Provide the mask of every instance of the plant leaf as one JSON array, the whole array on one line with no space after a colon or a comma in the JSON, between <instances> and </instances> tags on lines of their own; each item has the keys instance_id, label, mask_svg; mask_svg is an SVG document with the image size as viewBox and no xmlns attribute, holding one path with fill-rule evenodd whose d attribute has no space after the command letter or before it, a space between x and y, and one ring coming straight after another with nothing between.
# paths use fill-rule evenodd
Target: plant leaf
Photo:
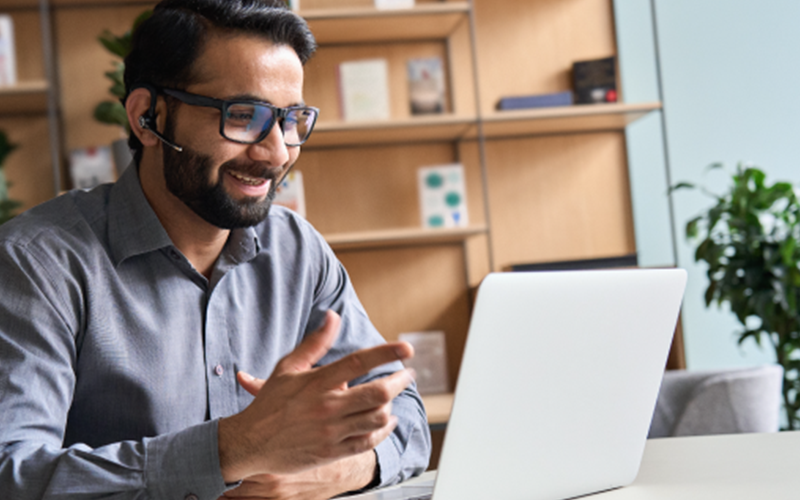
<instances>
[{"instance_id":1,"label":"plant leaf","mask_svg":"<svg viewBox=\"0 0 800 500\"><path fill-rule=\"evenodd\" d=\"M668 191L668 195L675 191L682 189L694 189L695 185L691 183L687 182L679 182L679 183L669 187Z\"/></svg>"},{"instance_id":2,"label":"plant leaf","mask_svg":"<svg viewBox=\"0 0 800 500\"><path fill-rule=\"evenodd\" d=\"M124 59L125 56L129 53L129 49L125 45L124 41L106 29L98 38L99 42L112 54Z\"/></svg>"},{"instance_id":3,"label":"plant leaf","mask_svg":"<svg viewBox=\"0 0 800 500\"><path fill-rule=\"evenodd\" d=\"M129 126L127 118L127 112L120 102L103 101L95 108L94 115L95 119L103 123L121 126L127 130Z\"/></svg>"},{"instance_id":4,"label":"plant leaf","mask_svg":"<svg viewBox=\"0 0 800 500\"><path fill-rule=\"evenodd\" d=\"M695 217L686 224L686 228L685 230L687 239L693 239L697 237L698 229L698 223L703 219L703 215Z\"/></svg>"}]
</instances>

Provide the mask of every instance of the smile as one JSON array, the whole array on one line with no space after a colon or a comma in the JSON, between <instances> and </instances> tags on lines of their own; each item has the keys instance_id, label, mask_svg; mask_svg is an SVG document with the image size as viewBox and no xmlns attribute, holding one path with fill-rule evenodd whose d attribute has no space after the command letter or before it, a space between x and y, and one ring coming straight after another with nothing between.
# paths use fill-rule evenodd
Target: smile
<instances>
[{"instance_id":1,"label":"smile","mask_svg":"<svg viewBox=\"0 0 800 500\"><path fill-rule=\"evenodd\" d=\"M250 177L236 172L230 171L229 174L236 179L244 184L252 186L259 186L268 181L267 179Z\"/></svg>"}]
</instances>

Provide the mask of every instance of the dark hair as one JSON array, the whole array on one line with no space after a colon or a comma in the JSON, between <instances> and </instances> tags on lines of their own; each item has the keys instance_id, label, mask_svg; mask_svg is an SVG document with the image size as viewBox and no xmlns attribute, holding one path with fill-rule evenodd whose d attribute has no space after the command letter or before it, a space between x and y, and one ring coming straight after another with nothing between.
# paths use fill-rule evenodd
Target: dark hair
<instances>
[{"instance_id":1,"label":"dark hair","mask_svg":"<svg viewBox=\"0 0 800 500\"><path fill-rule=\"evenodd\" d=\"M194 64L212 33L250 34L262 37L276 44L289 45L296 53L304 65L316 50L316 42L305 21L298 15L287 8L285 2L280 0L163 0L154 9L152 15L138 27L133 35L132 50L125 59L125 84L128 94L138 86L147 85L184 89L192 83ZM140 161L143 147L138 138L131 132L128 146L133 150L136 163Z\"/></svg>"}]
</instances>

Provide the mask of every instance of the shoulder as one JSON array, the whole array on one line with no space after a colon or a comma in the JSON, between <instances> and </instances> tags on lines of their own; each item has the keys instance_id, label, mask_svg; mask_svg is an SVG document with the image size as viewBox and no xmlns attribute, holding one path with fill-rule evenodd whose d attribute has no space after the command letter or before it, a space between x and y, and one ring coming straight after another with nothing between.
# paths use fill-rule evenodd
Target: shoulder
<instances>
[{"instance_id":1,"label":"shoulder","mask_svg":"<svg viewBox=\"0 0 800 500\"><path fill-rule=\"evenodd\" d=\"M302 249L326 253L330 250L324 238L312 224L295 212L282 206L273 205L266 220L256 228L259 238L264 246L274 249L291 247L296 251Z\"/></svg>"},{"instance_id":2,"label":"shoulder","mask_svg":"<svg viewBox=\"0 0 800 500\"><path fill-rule=\"evenodd\" d=\"M336 255L319 231L303 217L285 207L274 205L265 221L255 227L261 248L260 255L269 261L270 265L277 266L296 278L304 276L312 280L317 288L331 280L338 282L342 279L343 269Z\"/></svg>"},{"instance_id":3,"label":"shoulder","mask_svg":"<svg viewBox=\"0 0 800 500\"><path fill-rule=\"evenodd\" d=\"M267 225L271 226L278 230L284 231L289 230L295 231L300 233L304 236L317 237L321 237L316 229L304 218L294 211L280 205L272 205L266 221Z\"/></svg>"},{"instance_id":4,"label":"shoulder","mask_svg":"<svg viewBox=\"0 0 800 500\"><path fill-rule=\"evenodd\" d=\"M72 249L78 252L84 251L88 245L97 244L99 233L105 230L105 205L109 189L106 185L89 192L83 191L71 191L34 207L22 213L0 226L0 247L5 252L40 250L53 255L68 252Z\"/></svg>"}]
</instances>

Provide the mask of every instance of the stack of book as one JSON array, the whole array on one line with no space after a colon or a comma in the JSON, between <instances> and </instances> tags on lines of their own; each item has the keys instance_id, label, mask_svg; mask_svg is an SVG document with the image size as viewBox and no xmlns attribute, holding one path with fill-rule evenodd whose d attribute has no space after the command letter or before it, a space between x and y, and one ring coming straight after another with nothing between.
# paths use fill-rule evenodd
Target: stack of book
<instances>
[{"instance_id":1,"label":"stack of book","mask_svg":"<svg viewBox=\"0 0 800 500\"><path fill-rule=\"evenodd\" d=\"M573 95L571 91L564 91L555 93L530 95L525 96L505 97L500 99L497 105L497 110L507 110L550 107L568 106L573 104Z\"/></svg>"}]
</instances>

